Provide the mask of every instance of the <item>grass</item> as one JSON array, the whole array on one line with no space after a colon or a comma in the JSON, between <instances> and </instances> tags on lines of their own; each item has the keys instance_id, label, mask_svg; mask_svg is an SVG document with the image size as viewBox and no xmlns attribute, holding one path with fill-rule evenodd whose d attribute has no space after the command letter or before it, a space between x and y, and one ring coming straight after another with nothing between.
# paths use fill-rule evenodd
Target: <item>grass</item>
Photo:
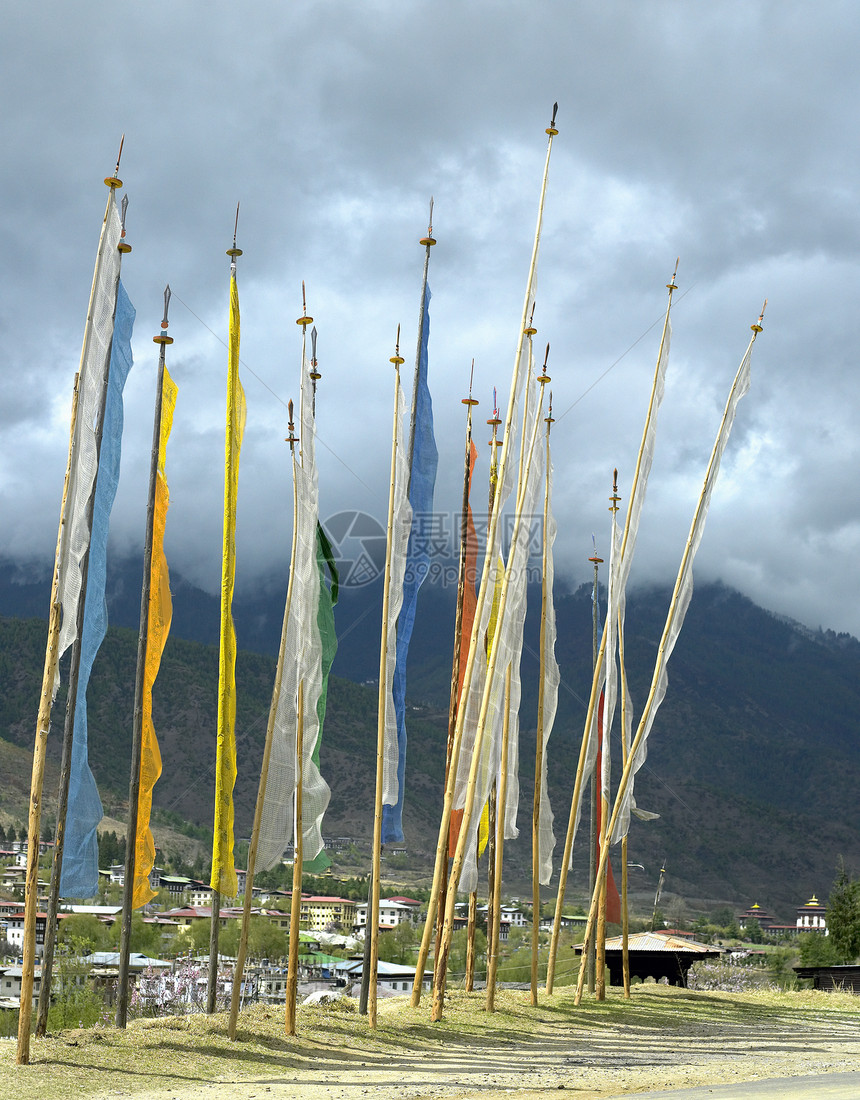
<instances>
[{"instance_id":1,"label":"grass","mask_svg":"<svg viewBox=\"0 0 860 1100\"><path fill-rule=\"evenodd\" d=\"M860 1000L847 993L795 992L705 993L649 984L635 987L629 1003L614 988L603 1003L587 998L575 1009L571 990L562 990L532 1009L526 992L499 990L495 1014L483 1012L483 994L452 993L442 1024L430 1024L426 994L420 1008L412 1010L404 997L379 1002L379 1027L372 1033L351 1000L299 1008L296 1037L285 1037L282 1007L255 1005L241 1013L236 1043L228 1041L224 1014L134 1020L125 1032L109 1027L68 1030L31 1043L31 1065L15 1066L15 1041L0 1042L0 1091L19 1100L54 1100L103 1094L105 1090L140 1096L163 1089L192 1090L201 1083L243 1083L266 1076L268 1081L293 1079L309 1067L327 1064L339 1072L396 1056L407 1060L445 1049L466 1057L480 1057L481 1052L526 1044L548 1048L576 1039L612 1037L631 1043L672 1036L733 1038L775 1029L786 1035L811 1030L831 1036L855 1035L860 1018Z\"/></svg>"}]
</instances>

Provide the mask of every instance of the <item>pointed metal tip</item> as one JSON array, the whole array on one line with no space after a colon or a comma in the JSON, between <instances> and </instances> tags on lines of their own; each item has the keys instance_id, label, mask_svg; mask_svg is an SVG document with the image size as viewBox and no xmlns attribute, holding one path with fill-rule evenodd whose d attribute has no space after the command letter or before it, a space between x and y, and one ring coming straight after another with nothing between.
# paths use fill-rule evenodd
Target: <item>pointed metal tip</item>
<instances>
[{"instance_id":1,"label":"pointed metal tip","mask_svg":"<svg viewBox=\"0 0 860 1100\"><path fill-rule=\"evenodd\" d=\"M121 159L123 148L125 136L123 132L121 139L117 158L115 171L114 175L118 176Z\"/></svg>"}]
</instances>

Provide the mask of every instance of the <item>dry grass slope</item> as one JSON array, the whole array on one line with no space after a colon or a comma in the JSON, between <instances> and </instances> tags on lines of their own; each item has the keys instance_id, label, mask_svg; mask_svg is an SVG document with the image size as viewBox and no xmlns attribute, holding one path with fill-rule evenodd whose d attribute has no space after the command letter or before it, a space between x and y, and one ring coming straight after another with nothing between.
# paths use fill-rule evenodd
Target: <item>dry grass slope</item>
<instances>
[{"instance_id":1,"label":"dry grass slope","mask_svg":"<svg viewBox=\"0 0 860 1100\"><path fill-rule=\"evenodd\" d=\"M92 1099L122 1096L192 1100L220 1096L317 1098L323 1095L332 1100L372 1093L375 1099L512 1095L538 1097L566 1088L582 1098L615 1095L627 1091L856 1069L860 1045L860 1002L849 995L812 993L713 994L649 985L636 987L628 1004L615 990L603 1004L588 999L576 1010L568 990L547 998L534 1010L523 992L501 991L494 1015L483 1012L483 994L453 993L442 1024L430 1025L426 1003L412 1011L404 997L381 1002L378 1031L371 1033L351 1001L299 1009L297 1037L284 1037L282 1009L256 1005L241 1015L238 1041L230 1044L223 1015L135 1021L125 1033L109 1028L70 1031L33 1043L31 1066L15 1067L15 1043L4 1043L0 1052L0 1090L18 1100L54 1100L71 1096Z\"/></svg>"}]
</instances>

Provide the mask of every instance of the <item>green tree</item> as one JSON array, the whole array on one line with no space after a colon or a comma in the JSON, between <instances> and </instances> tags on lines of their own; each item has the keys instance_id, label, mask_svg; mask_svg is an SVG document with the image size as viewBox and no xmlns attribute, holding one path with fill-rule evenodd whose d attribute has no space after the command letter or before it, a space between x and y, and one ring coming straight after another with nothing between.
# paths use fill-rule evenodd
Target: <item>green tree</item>
<instances>
[{"instance_id":1,"label":"green tree","mask_svg":"<svg viewBox=\"0 0 860 1100\"><path fill-rule=\"evenodd\" d=\"M830 966L838 963L838 953L833 942L832 936L826 936L820 933L810 932L799 935L798 944L801 966Z\"/></svg>"},{"instance_id":2,"label":"green tree","mask_svg":"<svg viewBox=\"0 0 860 1100\"><path fill-rule=\"evenodd\" d=\"M468 931L464 928L454 933L451 939L448 962L448 970L451 977L455 979L460 979L465 975L468 937ZM481 929L475 928L475 953L476 957L475 974L476 978L486 976L486 966L487 938Z\"/></svg>"},{"instance_id":3,"label":"green tree","mask_svg":"<svg viewBox=\"0 0 860 1100\"><path fill-rule=\"evenodd\" d=\"M839 963L851 963L860 955L860 880L851 880L845 868L844 863L840 860L837 877L832 887L828 903L827 916L827 925Z\"/></svg>"},{"instance_id":4,"label":"green tree","mask_svg":"<svg viewBox=\"0 0 860 1100\"><path fill-rule=\"evenodd\" d=\"M143 953L151 957L158 957L162 948L162 930L157 924L146 924L142 912L136 910L132 912L130 943L130 951ZM111 947L119 951L122 923L119 915L108 931L108 936Z\"/></svg>"},{"instance_id":5,"label":"green tree","mask_svg":"<svg viewBox=\"0 0 860 1100\"><path fill-rule=\"evenodd\" d=\"M248 939L248 957L258 959L266 958L273 960L284 958L287 953L287 936L264 916L252 915L249 922ZM242 921L238 919L229 921L226 927L221 929L219 940L219 952L235 957L237 955Z\"/></svg>"},{"instance_id":6,"label":"green tree","mask_svg":"<svg viewBox=\"0 0 860 1100\"><path fill-rule=\"evenodd\" d=\"M52 1003L48 1015L48 1028L52 1031L70 1027L89 1027L96 1023L105 1010L105 1001L89 984L90 965L85 954L89 948L89 941L70 934L67 929L64 942L58 943L55 951L54 972L52 987Z\"/></svg>"},{"instance_id":7,"label":"green tree","mask_svg":"<svg viewBox=\"0 0 860 1100\"><path fill-rule=\"evenodd\" d=\"M74 944L78 954L90 953L99 950L110 950L110 930L95 915L86 913L75 913L64 918L59 924L58 939L61 943Z\"/></svg>"},{"instance_id":8,"label":"green tree","mask_svg":"<svg viewBox=\"0 0 860 1100\"><path fill-rule=\"evenodd\" d=\"M378 950L380 959L400 965L406 965L415 961L415 946L417 942L417 933L414 927L408 922L403 922L391 930L381 933L378 939Z\"/></svg>"}]
</instances>

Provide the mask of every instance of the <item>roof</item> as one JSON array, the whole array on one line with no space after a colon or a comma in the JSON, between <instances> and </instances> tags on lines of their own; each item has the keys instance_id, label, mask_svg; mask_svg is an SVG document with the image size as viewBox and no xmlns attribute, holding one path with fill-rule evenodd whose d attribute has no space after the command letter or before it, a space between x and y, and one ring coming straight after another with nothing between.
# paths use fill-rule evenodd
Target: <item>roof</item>
<instances>
[{"instance_id":1,"label":"roof","mask_svg":"<svg viewBox=\"0 0 860 1100\"><path fill-rule=\"evenodd\" d=\"M129 967L133 969L146 969L147 967L163 969L167 969L172 966L172 962L152 958L140 952L129 952ZM87 961L95 966L106 967L118 967L120 962L120 952L94 952L87 956Z\"/></svg>"},{"instance_id":2,"label":"roof","mask_svg":"<svg viewBox=\"0 0 860 1100\"><path fill-rule=\"evenodd\" d=\"M712 946L688 939L655 932L644 932L628 936L628 947L629 951L652 952L664 952L671 953L684 952L697 954L720 953ZM607 951L621 951L623 943L622 936L607 938L605 946Z\"/></svg>"}]
</instances>

